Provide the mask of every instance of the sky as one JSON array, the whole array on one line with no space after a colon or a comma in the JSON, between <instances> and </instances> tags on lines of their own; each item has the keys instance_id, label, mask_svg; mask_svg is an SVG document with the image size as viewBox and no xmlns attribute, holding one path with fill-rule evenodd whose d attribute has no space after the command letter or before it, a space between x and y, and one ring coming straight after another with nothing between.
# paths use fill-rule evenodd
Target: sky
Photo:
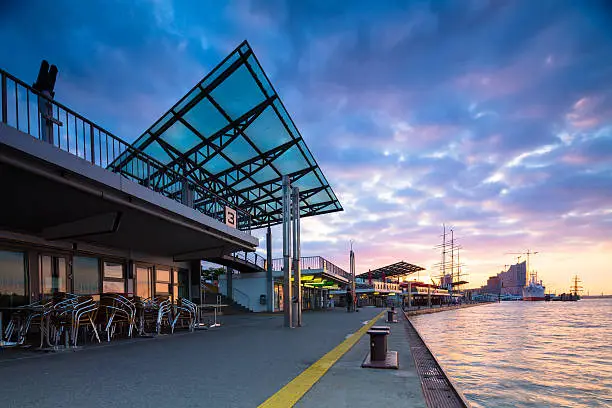
<instances>
[{"instance_id":1,"label":"sky","mask_svg":"<svg viewBox=\"0 0 612 408\"><path fill-rule=\"evenodd\" d=\"M428 268L420 277L435 276L442 224L451 225L461 245L461 261L471 286L478 286L517 259L508 252L539 251L530 261L550 291L567 292L572 275L579 274L587 291L612 293L612 7L604 1L506 1L502 0L412 1L183 1L161 0L76 2L67 0L23 2L0 0L0 67L27 82L34 82L42 57L60 67L55 98L127 141L133 141L242 41L248 40L342 204L345 211L302 220L302 256L321 255L348 270L349 241L353 239L358 273L402 260ZM274 229L274 257L281 256L280 229Z\"/></svg>"}]
</instances>

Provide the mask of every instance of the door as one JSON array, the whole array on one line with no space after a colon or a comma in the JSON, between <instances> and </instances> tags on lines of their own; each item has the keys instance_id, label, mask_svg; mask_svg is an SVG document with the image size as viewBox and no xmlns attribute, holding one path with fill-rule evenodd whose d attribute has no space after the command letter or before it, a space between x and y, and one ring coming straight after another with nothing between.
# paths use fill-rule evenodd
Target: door
<instances>
[{"instance_id":1,"label":"door","mask_svg":"<svg viewBox=\"0 0 612 408\"><path fill-rule=\"evenodd\" d=\"M70 283L68 280L68 265L67 258L63 256L49 255L42 254L39 258L40 260L40 278L42 297L45 298L49 298L59 293L66 293L70 291Z\"/></svg>"}]
</instances>

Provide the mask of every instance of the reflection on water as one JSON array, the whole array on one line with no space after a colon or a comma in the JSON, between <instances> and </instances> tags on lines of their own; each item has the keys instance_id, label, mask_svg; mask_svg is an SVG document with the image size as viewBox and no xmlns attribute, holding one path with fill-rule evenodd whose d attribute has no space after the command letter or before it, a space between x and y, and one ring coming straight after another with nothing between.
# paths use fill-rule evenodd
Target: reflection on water
<instances>
[{"instance_id":1,"label":"reflection on water","mask_svg":"<svg viewBox=\"0 0 612 408\"><path fill-rule=\"evenodd\" d=\"M438 359L474 407L540 407L544 406L567 407L612 407L612 298L574 302L505 302L459 310L413 317L412 322Z\"/></svg>"}]
</instances>

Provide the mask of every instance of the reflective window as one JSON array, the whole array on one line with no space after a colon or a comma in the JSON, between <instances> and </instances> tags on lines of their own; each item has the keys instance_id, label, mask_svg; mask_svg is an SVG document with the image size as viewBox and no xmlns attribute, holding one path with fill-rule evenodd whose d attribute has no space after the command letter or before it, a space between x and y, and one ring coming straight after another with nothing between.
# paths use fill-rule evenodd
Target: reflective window
<instances>
[{"instance_id":1,"label":"reflective window","mask_svg":"<svg viewBox=\"0 0 612 408\"><path fill-rule=\"evenodd\" d=\"M105 280L103 283L103 292L106 293L123 293L124 291L124 282L112 281Z\"/></svg>"},{"instance_id":2,"label":"reflective window","mask_svg":"<svg viewBox=\"0 0 612 408\"><path fill-rule=\"evenodd\" d=\"M170 270L168 269L156 267L156 274L155 295L167 295L171 294L170 287Z\"/></svg>"},{"instance_id":3,"label":"reflective window","mask_svg":"<svg viewBox=\"0 0 612 408\"><path fill-rule=\"evenodd\" d=\"M25 264L25 254L22 252L0 251L0 307L10 307L22 305L27 303L27 286Z\"/></svg>"},{"instance_id":4,"label":"reflective window","mask_svg":"<svg viewBox=\"0 0 612 408\"><path fill-rule=\"evenodd\" d=\"M111 292L118 293L125 293L125 283L123 267L123 263L110 262L104 261L104 269L103 292L107 293Z\"/></svg>"},{"instance_id":5,"label":"reflective window","mask_svg":"<svg viewBox=\"0 0 612 408\"><path fill-rule=\"evenodd\" d=\"M77 256L73 258L73 286L75 294L95 294L99 293L99 264L97 258Z\"/></svg>"},{"instance_id":6,"label":"reflective window","mask_svg":"<svg viewBox=\"0 0 612 408\"><path fill-rule=\"evenodd\" d=\"M151 297L151 280L152 268L144 267L136 267L135 271L136 275L135 277L136 285L136 296L146 299Z\"/></svg>"},{"instance_id":7,"label":"reflective window","mask_svg":"<svg viewBox=\"0 0 612 408\"><path fill-rule=\"evenodd\" d=\"M123 279L123 265L119 263L105 262L104 263L104 278L114 278Z\"/></svg>"},{"instance_id":8,"label":"reflective window","mask_svg":"<svg viewBox=\"0 0 612 408\"><path fill-rule=\"evenodd\" d=\"M40 258L40 270L42 290L43 296L48 296L57 293L66 293L66 277L67 273L66 266L67 264L65 258L47 255L42 255Z\"/></svg>"},{"instance_id":9,"label":"reflective window","mask_svg":"<svg viewBox=\"0 0 612 408\"><path fill-rule=\"evenodd\" d=\"M170 271L168 270L157 268L156 273L157 281L160 282L170 282Z\"/></svg>"}]
</instances>

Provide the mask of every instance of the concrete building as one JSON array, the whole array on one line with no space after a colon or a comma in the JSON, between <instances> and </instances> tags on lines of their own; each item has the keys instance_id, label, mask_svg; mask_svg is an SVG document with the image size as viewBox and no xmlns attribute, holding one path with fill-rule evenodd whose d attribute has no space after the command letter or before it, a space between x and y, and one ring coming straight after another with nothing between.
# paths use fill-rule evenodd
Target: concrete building
<instances>
[{"instance_id":1,"label":"concrete building","mask_svg":"<svg viewBox=\"0 0 612 408\"><path fill-rule=\"evenodd\" d=\"M299 218L343 210L339 202L246 40L132 144L120 138L54 99L55 72L44 64L34 87L0 69L0 179L4 195L0 202L0 307L15 307L63 293L98 296L110 292L145 298L167 296L175 303L179 296L201 304L201 260L207 260L255 276L265 276L264 287L255 291L266 295L266 308L271 311L274 300L270 226L283 222L283 197L281 181L285 177L299 193ZM268 227L267 259L254 253L260 241L252 235L252 229ZM229 279L227 295L231 298L235 292Z\"/></svg>"}]
</instances>

